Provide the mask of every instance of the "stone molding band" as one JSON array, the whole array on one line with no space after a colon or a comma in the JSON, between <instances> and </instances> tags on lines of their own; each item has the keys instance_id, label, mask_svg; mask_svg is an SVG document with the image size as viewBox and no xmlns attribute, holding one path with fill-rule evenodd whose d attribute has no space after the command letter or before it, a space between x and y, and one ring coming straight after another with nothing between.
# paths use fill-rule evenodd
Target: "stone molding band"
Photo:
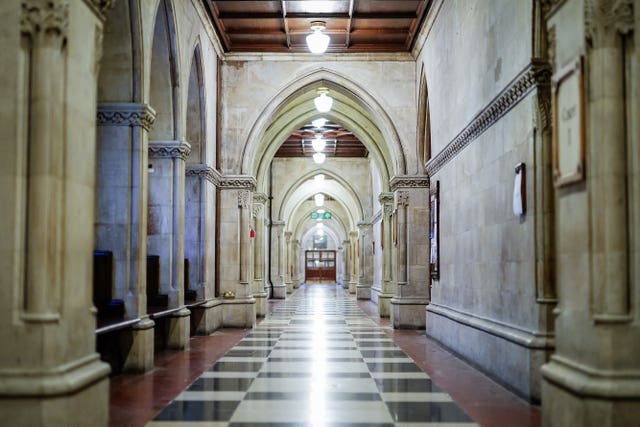
<instances>
[{"instance_id":1,"label":"stone molding band","mask_svg":"<svg viewBox=\"0 0 640 427\"><path fill-rule=\"evenodd\" d=\"M185 161L191 150L191 145L184 141L153 141L149 143L149 158L179 158Z\"/></svg>"},{"instance_id":2,"label":"stone molding band","mask_svg":"<svg viewBox=\"0 0 640 427\"><path fill-rule=\"evenodd\" d=\"M221 178L220 187L223 189L244 189L254 191L257 185L256 179L252 176L248 175L226 175Z\"/></svg>"},{"instance_id":3,"label":"stone molding band","mask_svg":"<svg viewBox=\"0 0 640 427\"><path fill-rule=\"evenodd\" d=\"M640 394L640 370L600 370L581 364L559 355L553 354L549 363L541 366L541 373L545 380L582 397L591 397L605 399L636 399Z\"/></svg>"},{"instance_id":4,"label":"stone molding band","mask_svg":"<svg viewBox=\"0 0 640 427\"><path fill-rule=\"evenodd\" d=\"M401 176L395 176L391 178L390 183L390 188L392 192L400 188L429 188L429 178L426 176L409 176L403 175ZM383 193L381 193L381 198Z\"/></svg>"},{"instance_id":5,"label":"stone molding band","mask_svg":"<svg viewBox=\"0 0 640 427\"><path fill-rule=\"evenodd\" d=\"M444 317L458 323L484 332L524 347L531 349L551 350L555 348L555 334L542 334L537 332L524 329L517 326L508 324L457 310L453 308L438 304L432 301L426 308L426 312Z\"/></svg>"},{"instance_id":6,"label":"stone molding band","mask_svg":"<svg viewBox=\"0 0 640 427\"><path fill-rule=\"evenodd\" d=\"M546 87L550 85L552 70L547 62L539 60L534 60L514 79L485 107L471 121L448 145L426 164L429 178L433 176L446 164L460 153L466 147L500 119L528 95L532 91L542 86Z\"/></svg>"},{"instance_id":7,"label":"stone molding band","mask_svg":"<svg viewBox=\"0 0 640 427\"><path fill-rule=\"evenodd\" d=\"M222 175L215 169L205 164L190 164L186 166L186 176L195 176L201 179L205 179L214 185L219 186L222 179Z\"/></svg>"},{"instance_id":8,"label":"stone molding band","mask_svg":"<svg viewBox=\"0 0 640 427\"><path fill-rule=\"evenodd\" d=\"M143 128L147 131L150 131L156 118L156 113L154 109L147 104L139 103L104 103L98 105L97 114L97 126L139 126Z\"/></svg>"}]
</instances>

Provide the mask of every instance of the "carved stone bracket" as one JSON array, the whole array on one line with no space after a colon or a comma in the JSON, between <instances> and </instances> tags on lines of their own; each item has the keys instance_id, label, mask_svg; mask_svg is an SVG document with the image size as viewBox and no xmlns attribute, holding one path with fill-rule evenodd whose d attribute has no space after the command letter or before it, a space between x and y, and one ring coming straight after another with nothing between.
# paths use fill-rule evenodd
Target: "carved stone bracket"
<instances>
[{"instance_id":1,"label":"carved stone bracket","mask_svg":"<svg viewBox=\"0 0 640 427\"><path fill-rule=\"evenodd\" d=\"M390 187L392 191L394 191L400 188L427 188L429 185L429 178L425 176L394 176L390 181Z\"/></svg>"},{"instance_id":2,"label":"carved stone bracket","mask_svg":"<svg viewBox=\"0 0 640 427\"><path fill-rule=\"evenodd\" d=\"M427 163L427 173L431 177L472 142L527 96L531 91L537 88L550 86L551 69L547 61L536 61L531 62L509 85L502 90L500 94L489 103L445 148Z\"/></svg>"},{"instance_id":3,"label":"carved stone bracket","mask_svg":"<svg viewBox=\"0 0 640 427\"><path fill-rule=\"evenodd\" d=\"M69 9L67 0L22 0L21 4L22 12L20 23L20 30L23 35L29 36L32 40L54 39L58 42L62 43L67 38Z\"/></svg>"},{"instance_id":4,"label":"carved stone bracket","mask_svg":"<svg viewBox=\"0 0 640 427\"><path fill-rule=\"evenodd\" d=\"M252 209L252 217L255 218L259 218L261 215L264 208L265 207L261 204L253 204Z\"/></svg>"},{"instance_id":5,"label":"carved stone bracket","mask_svg":"<svg viewBox=\"0 0 640 427\"><path fill-rule=\"evenodd\" d=\"M238 208L247 209L251 208L251 192L248 190L239 190L238 193Z\"/></svg>"},{"instance_id":6,"label":"carved stone bracket","mask_svg":"<svg viewBox=\"0 0 640 427\"><path fill-rule=\"evenodd\" d=\"M393 193L389 192L384 192L379 194L378 200L382 206L383 205L388 204L392 204L394 200L394 196Z\"/></svg>"},{"instance_id":7,"label":"carved stone bracket","mask_svg":"<svg viewBox=\"0 0 640 427\"><path fill-rule=\"evenodd\" d=\"M593 42L594 47L613 46L615 42L615 37L617 33L626 34L633 30L634 24L633 0L585 0L585 36Z\"/></svg>"},{"instance_id":8,"label":"carved stone bracket","mask_svg":"<svg viewBox=\"0 0 640 427\"><path fill-rule=\"evenodd\" d=\"M186 176L193 176L197 177L201 179L205 179L211 183L215 185L219 185L222 178L221 174L215 169L205 164L190 164L186 166Z\"/></svg>"},{"instance_id":9,"label":"carved stone bracket","mask_svg":"<svg viewBox=\"0 0 640 427\"><path fill-rule=\"evenodd\" d=\"M102 126L139 126L144 128L145 130L150 131L155 120L156 116L155 110L147 104L133 103L111 103L107 104L99 104L97 111L97 125Z\"/></svg>"},{"instance_id":10,"label":"carved stone bracket","mask_svg":"<svg viewBox=\"0 0 640 427\"><path fill-rule=\"evenodd\" d=\"M149 158L179 158L185 161L191 150L191 146L187 142L181 141L153 141L149 143Z\"/></svg>"},{"instance_id":11,"label":"carved stone bracket","mask_svg":"<svg viewBox=\"0 0 640 427\"><path fill-rule=\"evenodd\" d=\"M409 205L409 193L405 191L398 191L396 195L396 205L399 206L405 206L405 207Z\"/></svg>"},{"instance_id":12,"label":"carved stone bracket","mask_svg":"<svg viewBox=\"0 0 640 427\"><path fill-rule=\"evenodd\" d=\"M105 20L105 15L107 11L115 5L116 0L84 0L84 1L100 20L104 22Z\"/></svg>"},{"instance_id":13,"label":"carved stone bracket","mask_svg":"<svg viewBox=\"0 0 640 427\"><path fill-rule=\"evenodd\" d=\"M254 191L256 187L256 180L253 176L245 175L226 175L221 178L220 187L223 189L246 189L252 191Z\"/></svg>"}]
</instances>

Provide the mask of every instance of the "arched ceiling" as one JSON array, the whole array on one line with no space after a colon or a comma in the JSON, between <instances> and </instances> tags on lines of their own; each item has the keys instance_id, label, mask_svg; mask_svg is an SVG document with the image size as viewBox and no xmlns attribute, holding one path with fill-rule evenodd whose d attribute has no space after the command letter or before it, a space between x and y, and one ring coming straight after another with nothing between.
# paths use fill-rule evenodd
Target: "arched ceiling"
<instances>
[{"instance_id":1,"label":"arched ceiling","mask_svg":"<svg viewBox=\"0 0 640 427\"><path fill-rule=\"evenodd\" d=\"M312 146L312 142L316 135L321 135L326 142L326 147L320 151L328 157L367 157L369 153L367 149L353 132L338 124L331 122L327 122L321 127L315 127L312 123L308 123L292 133L282 144L276 153L274 157L311 157L315 152ZM322 117L321 112L316 117Z\"/></svg>"}]
</instances>

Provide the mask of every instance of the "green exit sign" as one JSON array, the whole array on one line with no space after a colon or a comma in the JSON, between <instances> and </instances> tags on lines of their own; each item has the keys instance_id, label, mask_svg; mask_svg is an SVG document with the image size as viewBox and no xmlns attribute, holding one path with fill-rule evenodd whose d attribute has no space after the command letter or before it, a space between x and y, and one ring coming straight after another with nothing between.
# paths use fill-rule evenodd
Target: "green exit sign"
<instances>
[{"instance_id":1,"label":"green exit sign","mask_svg":"<svg viewBox=\"0 0 640 427\"><path fill-rule=\"evenodd\" d=\"M310 216L312 220L313 219L319 219L328 220L332 219L332 213L330 212L319 213L317 212L312 212Z\"/></svg>"}]
</instances>

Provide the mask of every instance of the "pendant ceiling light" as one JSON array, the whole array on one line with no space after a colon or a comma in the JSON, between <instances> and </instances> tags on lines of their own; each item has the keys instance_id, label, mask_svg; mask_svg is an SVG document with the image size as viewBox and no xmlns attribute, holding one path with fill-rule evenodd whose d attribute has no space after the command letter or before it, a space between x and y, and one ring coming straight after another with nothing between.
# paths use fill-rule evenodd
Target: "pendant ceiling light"
<instances>
[{"instance_id":1,"label":"pendant ceiling light","mask_svg":"<svg viewBox=\"0 0 640 427\"><path fill-rule=\"evenodd\" d=\"M324 194L320 193L314 195L314 201L316 206L323 206L324 202Z\"/></svg>"},{"instance_id":2,"label":"pendant ceiling light","mask_svg":"<svg viewBox=\"0 0 640 427\"><path fill-rule=\"evenodd\" d=\"M313 161L317 164L321 164L325 162L326 157L324 153L317 153L313 154Z\"/></svg>"},{"instance_id":3,"label":"pendant ceiling light","mask_svg":"<svg viewBox=\"0 0 640 427\"><path fill-rule=\"evenodd\" d=\"M315 54L321 54L325 52L329 44L330 37L322 32L326 27L326 23L322 21L312 21L311 24L311 30L313 30L313 33L307 36L306 39L307 44L310 51Z\"/></svg>"},{"instance_id":4,"label":"pendant ceiling light","mask_svg":"<svg viewBox=\"0 0 640 427\"><path fill-rule=\"evenodd\" d=\"M328 88L322 87L317 89L317 93L320 95L314 99L314 103L316 108L319 112L324 113L330 111L333 103L333 98L329 97L328 94L329 91Z\"/></svg>"},{"instance_id":5,"label":"pendant ceiling light","mask_svg":"<svg viewBox=\"0 0 640 427\"><path fill-rule=\"evenodd\" d=\"M316 134L315 138L312 142L312 146L315 152L322 152L324 149L326 145L326 141L322 138L322 134Z\"/></svg>"},{"instance_id":6,"label":"pendant ceiling light","mask_svg":"<svg viewBox=\"0 0 640 427\"><path fill-rule=\"evenodd\" d=\"M328 120L325 118L319 118L312 121L312 123L313 127L317 128L321 128L324 127L324 126Z\"/></svg>"}]
</instances>

